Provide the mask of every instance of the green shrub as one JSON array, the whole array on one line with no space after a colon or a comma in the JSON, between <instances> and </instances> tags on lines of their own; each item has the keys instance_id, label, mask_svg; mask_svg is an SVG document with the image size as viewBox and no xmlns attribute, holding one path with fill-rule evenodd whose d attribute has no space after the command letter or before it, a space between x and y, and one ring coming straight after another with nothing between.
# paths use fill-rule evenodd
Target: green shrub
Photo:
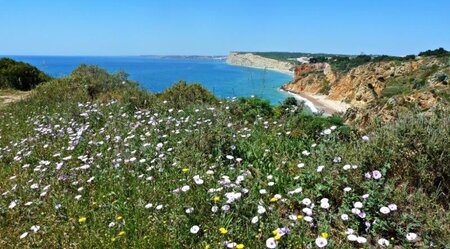
<instances>
[{"instance_id":1,"label":"green shrub","mask_svg":"<svg viewBox=\"0 0 450 249\"><path fill-rule=\"evenodd\" d=\"M203 104L205 103L210 104L214 104L218 103L218 99L205 88L199 84L196 83L192 84L188 84L184 81L179 81L161 93L157 95L160 100L167 101L169 105L175 108L180 108L188 106L194 104Z\"/></svg>"},{"instance_id":2,"label":"green shrub","mask_svg":"<svg viewBox=\"0 0 450 249\"><path fill-rule=\"evenodd\" d=\"M17 62L11 59L7 58L2 58L0 61L0 88L11 88L24 91L30 90L35 87L39 84L44 82L50 80L50 77L35 67L29 64L21 62Z\"/></svg>"},{"instance_id":3,"label":"green shrub","mask_svg":"<svg viewBox=\"0 0 450 249\"><path fill-rule=\"evenodd\" d=\"M265 117L270 117L274 115L274 111L272 107L269 102L269 101L262 99L258 97L252 98L239 98L235 106L231 109L231 113L247 121L252 122L256 120L256 118L260 116Z\"/></svg>"}]
</instances>

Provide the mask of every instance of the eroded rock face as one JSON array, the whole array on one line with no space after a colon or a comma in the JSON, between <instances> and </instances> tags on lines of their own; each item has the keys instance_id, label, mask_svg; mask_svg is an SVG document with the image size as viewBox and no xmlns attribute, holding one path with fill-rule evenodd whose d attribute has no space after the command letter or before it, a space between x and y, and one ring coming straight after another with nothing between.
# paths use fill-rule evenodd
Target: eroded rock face
<instances>
[{"instance_id":1,"label":"eroded rock face","mask_svg":"<svg viewBox=\"0 0 450 249\"><path fill-rule=\"evenodd\" d=\"M295 67L292 63L288 62L280 61L264 57L250 53L235 53L233 52L228 55L227 59L227 63L234 65L249 67L276 70L284 72L292 73Z\"/></svg>"},{"instance_id":2,"label":"eroded rock face","mask_svg":"<svg viewBox=\"0 0 450 249\"><path fill-rule=\"evenodd\" d=\"M423 90L409 93L405 95L395 96L385 101L378 101L383 98L383 93L388 82L413 75L417 73L419 69L435 67L446 70L448 69L448 65L437 59L430 58L411 61L401 62L395 61L368 63L354 68L347 73L339 74L333 71L327 63L305 64L301 65L295 69L295 76L294 80L283 86L283 89L294 92L298 92L313 94L325 94L329 99L347 102L352 106L344 116L347 121L357 121L362 124L366 124L375 117L380 117L383 121L388 122L396 118L398 114L402 109L417 105L422 111L426 111L435 107L440 102L438 96L429 91ZM428 80L428 87L436 87L442 91L448 91L447 77L441 73L437 73Z\"/></svg>"}]
</instances>

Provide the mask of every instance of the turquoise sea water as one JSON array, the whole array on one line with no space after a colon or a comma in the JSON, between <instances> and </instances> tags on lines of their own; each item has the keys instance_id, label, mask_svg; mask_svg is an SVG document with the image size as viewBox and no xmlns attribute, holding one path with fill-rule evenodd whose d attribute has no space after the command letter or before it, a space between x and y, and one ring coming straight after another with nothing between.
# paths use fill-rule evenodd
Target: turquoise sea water
<instances>
[{"instance_id":1,"label":"turquoise sea water","mask_svg":"<svg viewBox=\"0 0 450 249\"><path fill-rule=\"evenodd\" d=\"M281 85L292 79L290 75L272 71L228 65L224 61L210 60L168 59L152 58L136 56L124 57L96 57L92 56L88 57L70 56L7 56L13 59L29 63L48 73L49 75L57 77L67 75L81 63L90 64L95 64L111 72L115 72L121 70L125 71L130 75L130 79L138 81L141 86L153 92L160 92L167 88L179 80L185 80L189 83L197 82L203 85L216 95L222 98L231 97L256 95L264 98L268 100L273 104L277 104L288 96L278 90Z\"/></svg>"}]
</instances>

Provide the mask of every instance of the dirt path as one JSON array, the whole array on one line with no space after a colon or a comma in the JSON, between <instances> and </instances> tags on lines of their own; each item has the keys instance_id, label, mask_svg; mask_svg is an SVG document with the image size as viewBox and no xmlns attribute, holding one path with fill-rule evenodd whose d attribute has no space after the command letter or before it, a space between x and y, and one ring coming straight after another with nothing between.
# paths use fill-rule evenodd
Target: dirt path
<instances>
[{"instance_id":1,"label":"dirt path","mask_svg":"<svg viewBox=\"0 0 450 249\"><path fill-rule=\"evenodd\" d=\"M0 90L0 108L4 107L9 104L12 103L16 102L28 97L30 94L30 92L28 90L27 92L14 90Z\"/></svg>"}]
</instances>

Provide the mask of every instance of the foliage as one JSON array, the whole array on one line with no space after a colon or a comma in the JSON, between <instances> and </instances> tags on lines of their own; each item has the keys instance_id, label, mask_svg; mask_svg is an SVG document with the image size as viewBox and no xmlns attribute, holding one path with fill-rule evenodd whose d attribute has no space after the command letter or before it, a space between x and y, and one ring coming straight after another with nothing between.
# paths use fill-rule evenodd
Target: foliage
<instances>
[{"instance_id":1,"label":"foliage","mask_svg":"<svg viewBox=\"0 0 450 249\"><path fill-rule=\"evenodd\" d=\"M450 114L448 109L439 110L426 116L412 112L403 115L394 123L386 125L375 124L365 131L359 131L345 125L339 116L326 117L290 111L288 115L277 115L277 108L258 98L243 98L219 102L199 86L182 83L157 95L145 92L124 78L108 74L97 68L84 68L67 77L39 85L28 99L10 105L0 111L0 217L0 247L37 248L213 248L232 247L242 243L247 248L264 248L267 240L273 239L278 248L314 248L318 238L326 239L329 248L377 248L380 239L387 239L392 247L406 248L427 247L445 248L450 242L446 229L450 221L450 211L448 205L450 176L448 143ZM84 86L101 84L102 79L108 82L93 95ZM287 108L297 107L295 99L288 98L282 105ZM349 233L355 236L360 242L349 240ZM411 241L411 233L417 234L417 238Z\"/></svg>"},{"instance_id":2,"label":"foliage","mask_svg":"<svg viewBox=\"0 0 450 249\"><path fill-rule=\"evenodd\" d=\"M213 104L218 102L218 99L207 90L207 89L196 83L192 84L188 84L184 81L179 81L167 89L162 93L158 95L158 98L162 100L167 101L170 106L177 108L182 108L191 104Z\"/></svg>"},{"instance_id":3,"label":"foliage","mask_svg":"<svg viewBox=\"0 0 450 249\"><path fill-rule=\"evenodd\" d=\"M448 56L450 55L450 51L445 50L444 48L440 48L433 50L429 50L422 52L417 55L422 56L436 56L440 57L444 56Z\"/></svg>"},{"instance_id":4,"label":"foliage","mask_svg":"<svg viewBox=\"0 0 450 249\"><path fill-rule=\"evenodd\" d=\"M35 67L27 63L19 62L13 60L8 58L0 58L0 89L5 88L10 88L25 91L30 90L35 87L39 84L46 81L50 80L50 77Z\"/></svg>"}]
</instances>

